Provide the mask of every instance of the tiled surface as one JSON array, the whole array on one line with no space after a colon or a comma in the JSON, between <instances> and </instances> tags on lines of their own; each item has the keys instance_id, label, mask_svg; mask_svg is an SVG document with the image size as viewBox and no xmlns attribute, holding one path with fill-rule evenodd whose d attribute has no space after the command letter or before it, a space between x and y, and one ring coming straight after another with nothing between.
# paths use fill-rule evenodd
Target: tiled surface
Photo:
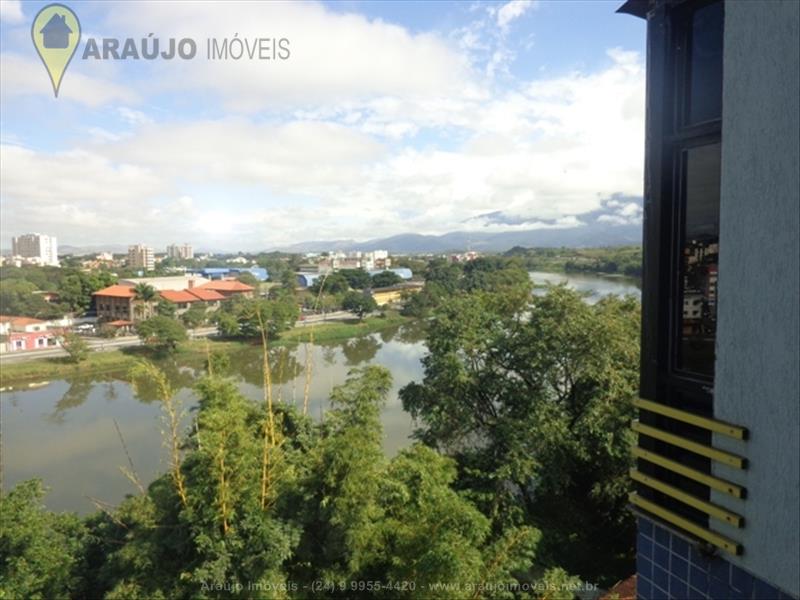
<instances>
[{"instance_id":1,"label":"tiled surface","mask_svg":"<svg viewBox=\"0 0 800 600\"><path fill-rule=\"evenodd\" d=\"M720 557L708 557L701 554L695 546L682 537L641 516L638 521L637 554L637 597L642 600L796 600Z\"/></svg>"}]
</instances>

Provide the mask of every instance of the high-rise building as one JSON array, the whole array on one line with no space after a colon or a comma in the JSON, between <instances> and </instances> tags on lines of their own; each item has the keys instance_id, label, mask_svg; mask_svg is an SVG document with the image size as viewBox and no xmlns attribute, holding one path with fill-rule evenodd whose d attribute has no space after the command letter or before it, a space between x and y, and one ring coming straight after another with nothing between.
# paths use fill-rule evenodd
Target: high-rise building
<instances>
[{"instance_id":1,"label":"high-rise building","mask_svg":"<svg viewBox=\"0 0 800 600\"><path fill-rule=\"evenodd\" d=\"M137 245L129 246L127 264L128 267L146 270L153 270L155 263L155 256L152 248L138 243Z\"/></svg>"},{"instance_id":2,"label":"high-rise building","mask_svg":"<svg viewBox=\"0 0 800 600\"><path fill-rule=\"evenodd\" d=\"M12 255L24 258L28 262L44 265L59 266L57 251L57 241L56 237L49 236L36 233L31 233L12 238Z\"/></svg>"},{"instance_id":3,"label":"high-rise building","mask_svg":"<svg viewBox=\"0 0 800 600\"><path fill-rule=\"evenodd\" d=\"M167 257L180 260L186 260L193 259L194 257L193 247L188 244L172 244L167 247Z\"/></svg>"}]
</instances>

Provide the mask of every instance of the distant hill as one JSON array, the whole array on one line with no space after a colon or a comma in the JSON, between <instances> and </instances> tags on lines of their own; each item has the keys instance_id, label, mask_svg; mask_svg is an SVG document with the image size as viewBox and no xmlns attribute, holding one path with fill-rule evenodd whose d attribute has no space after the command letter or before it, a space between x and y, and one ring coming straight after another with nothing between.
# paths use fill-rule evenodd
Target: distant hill
<instances>
[{"instance_id":1,"label":"distant hill","mask_svg":"<svg viewBox=\"0 0 800 600\"><path fill-rule=\"evenodd\" d=\"M440 235L402 234L360 242L345 240L302 242L285 246L279 246L273 249L296 253L330 251L367 251L383 249L395 254L412 253L443 253L470 250L485 252L504 252L516 246L527 247L570 247L579 248L632 245L640 244L642 240L641 214L642 210L642 198L616 194L602 202L600 208L580 216L579 224L572 227L554 227L558 223L551 219L535 219L544 228L494 232L486 231L486 224L523 227L531 222L529 218L507 214L500 210L486 213L464 221L465 230L451 232Z\"/></svg>"},{"instance_id":2,"label":"distant hill","mask_svg":"<svg viewBox=\"0 0 800 600\"><path fill-rule=\"evenodd\" d=\"M463 231L450 232L442 235L403 234L370 240L365 242L324 241L304 242L276 248L288 252L318 252L328 250L351 251L369 251L383 249L395 254L412 253L441 253L470 250L485 252L503 252L515 246L530 247L593 247L638 244L642 242L642 232L641 225L609 225L605 223L595 223L580 227L557 229L541 229L501 232Z\"/></svg>"}]
</instances>

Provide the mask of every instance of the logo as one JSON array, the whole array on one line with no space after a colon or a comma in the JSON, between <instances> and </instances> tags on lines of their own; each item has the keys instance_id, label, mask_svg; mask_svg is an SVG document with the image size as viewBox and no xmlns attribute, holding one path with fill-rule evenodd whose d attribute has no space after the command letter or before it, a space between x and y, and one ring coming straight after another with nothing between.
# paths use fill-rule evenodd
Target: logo
<instances>
[{"instance_id":1,"label":"logo","mask_svg":"<svg viewBox=\"0 0 800 600\"><path fill-rule=\"evenodd\" d=\"M76 14L67 6L60 4L50 4L41 9L35 17L32 24L31 33L33 44L46 69L52 84L55 97L58 97L58 92L65 72L78 47L81 36L81 26Z\"/></svg>"}]
</instances>

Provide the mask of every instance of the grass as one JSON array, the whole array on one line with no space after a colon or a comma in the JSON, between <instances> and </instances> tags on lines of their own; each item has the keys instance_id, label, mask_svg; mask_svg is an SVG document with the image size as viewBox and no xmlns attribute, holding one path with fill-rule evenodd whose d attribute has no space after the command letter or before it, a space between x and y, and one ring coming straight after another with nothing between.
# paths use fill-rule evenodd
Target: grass
<instances>
[{"instance_id":1,"label":"grass","mask_svg":"<svg viewBox=\"0 0 800 600\"><path fill-rule=\"evenodd\" d=\"M91 353L86 360L78 364L70 363L67 357L50 357L0 365L0 387L6 387L16 383L57 379L85 375L92 375L113 372L127 372L139 359L151 356L150 350L139 345L115 350ZM314 324L314 342L322 342L346 339L375 332L407 322L408 318L402 316L395 312L388 312L384 317L369 317L363 321L354 320ZM281 334L280 338L271 342L270 346L284 346L309 341L312 325L294 328ZM206 339L196 339L182 343L173 355L179 360L197 358L206 354ZM208 339L210 349L217 351L227 351L251 344L252 340L224 340Z\"/></svg>"},{"instance_id":2,"label":"grass","mask_svg":"<svg viewBox=\"0 0 800 600\"><path fill-rule=\"evenodd\" d=\"M315 342L322 342L346 339L379 331L408 322L408 317L404 317L395 312L388 312L382 317L371 317L361 321L355 319L343 321L317 324L313 325L313 336ZM312 326L304 326L295 328L282 334L279 340L274 341L271 345L280 345L295 342L303 343L309 341Z\"/></svg>"}]
</instances>

